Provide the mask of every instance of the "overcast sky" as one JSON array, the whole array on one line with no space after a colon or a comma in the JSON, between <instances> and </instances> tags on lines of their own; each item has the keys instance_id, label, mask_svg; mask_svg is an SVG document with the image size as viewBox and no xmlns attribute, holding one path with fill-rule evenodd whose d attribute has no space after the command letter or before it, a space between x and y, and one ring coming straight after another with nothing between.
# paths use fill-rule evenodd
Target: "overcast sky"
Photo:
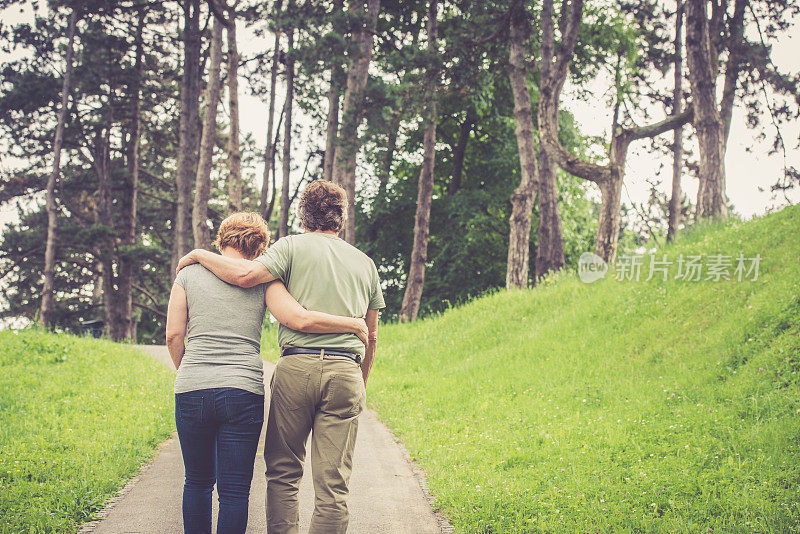
<instances>
[{"instance_id":1,"label":"overcast sky","mask_svg":"<svg viewBox=\"0 0 800 534\"><path fill-rule=\"evenodd\" d=\"M770 126L766 127L767 140L759 141L755 139L756 133L746 128L743 109L736 107L726 156L727 192L738 213L748 218L785 203L783 196L777 197L768 190L783 172L783 156L767 154L775 131ZM661 190L669 192L671 180L671 169L668 159L651 153L645 140L633 144L630 150L622 199L624 203L645 201L649 193L648 179L661 179ZM607 138L611 121L610 112L599 93L606 90L602 82L596 82L598 97L585 102L571 97L566 90L561 107L574 113L583 133L589 135L602 135ZM246 80L242 79L240 85L241 131L252 135L260 148L265 145L267 104L249 94ZM773 61L783 72L800 73L800 28L796 23L787 35L773 44ZM800 167L800 150L797 145L800 138L800 121L796 120L782 126L783 136L787 143L788 163ZM240 48L243 56L271 49L271 38L258 38L240 26ZM3 22L10 24L30 18L29 14L19 12L18 7L2 11ZM293 149L296 161L306 155L309 147L303 145L309 129L305 127L306 135L301 135ZM0 206L0 225L14 219L16 210L13 205ZM685 191L694 200L698 184L695 179L686 177L683 181ZM789 194L793 202L800 201L800 192L796 189ZM297 116L295 121L308 126L309 119ZM302 168L294 171L294 179L298 181ZM256 168L255 175L260 182L261 169ZM279 103L284 99L281 89L278 99Z\"/></svg>"}]
</instances>

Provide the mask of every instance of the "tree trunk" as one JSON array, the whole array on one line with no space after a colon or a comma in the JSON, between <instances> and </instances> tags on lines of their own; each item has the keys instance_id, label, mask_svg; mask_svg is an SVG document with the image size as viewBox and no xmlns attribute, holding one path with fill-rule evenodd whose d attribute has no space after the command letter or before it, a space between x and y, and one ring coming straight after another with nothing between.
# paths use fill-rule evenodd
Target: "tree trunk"
<instances>
[{"instance_id":1,"label":"tree trunk","mask_svg":"<svg viewBox=\"0 0 800 534\"><path fill-rule=\"evenodd\" d=\"M453 149L453 167L452 176L448 186L448 194L452 195L461 188L464 160L467 146L471 135L475 120L472 109L468 109L465 119L461 122L458 140L456 145Z\"/></svg>"},{"instance_id":2,"label":"tree trunk","mask_svg":"<svg viewBox=\"0 0 800 534\"><path fill-rule=\"evenodd\" d=\"M625 164L629 142L626 136L615 136L612 140L609 155L610 161L608 178L600 183L601 203L594 253L609 263L613 263L616 257L620 226L621 193L624 177Z\"/></svg>"},{"instance_id":3,"label":"tree trunk","mask_svg":"<svg viewBox=\"0 0 800 534\"><path fill-rule=\"evenodd\" d=\"M694 114L694 124L698 139L700 161L699 170L699 182L696 214L698 218L723 217L727 215L727 208L724 188L725 178L723 139L723 121L716 103L716 94L717 58L712 56L712 46L707 15L707 2L703 0L688 0L686 4L687 28L686 48Z\"/></svg>"},{"instance_id":4,"label":"tree trunk","mask_svg":"<svg viewBox=\"0 0 800 534\"><path fill-rule=\"evenodd\" d=\"M527 81L527 70L525 64L525 24L527 19L523 0L511 0L509 11L510 22L509 78L514 100L515 131L520 161L520 181L510 198L512 209L509 221L509 243L507 265L506 289L524 288L528 285L531 217L539 178L534 139L531 101Z\"/></svg>"},{"instance_id":5,"label":"tree trunk","mask_svg":"<svg viewBox=\"0 0 800 534\"><path fill-rule=\"evenodd\" d=\"M330 85L328 95L328 109L325 153L323 165L323 176L325 180L332 180L337 136L339 123L339 110L340 92L339 81L342 70L341 65L334 63L331 68L330 73ZM334 0L333 12L336 13L343 9L343 0ZM342 29L340 24L334 24L334 30L341 34Z\"/></svg>"},{"instance_id":6,"label":"tree trunk","mask_svg":"<svg viewBox=\"0 0 800 534\"><path fill-rule=\"evenodd\" d=\"M735 101L739 75L741 70L743 55L746 46L744 34L744 15L750 0L735 0L733 13L728 22L728 59L726 63L722 97L720 103L720 114L722 122L722 132L721 139L723 158L725 153L731 124L733 107Z\"/></svg>"},{"instance_id":7,"label":"tree trunk","mask_svg":"<svg viewBox=\"0 0 800 534\"><path fill-rule=\"evenodd\" d=\"M345 240L352 244L355 240L355 178L356 158L359 148L358 127L363 117L363 92L367 81L369 65L372 57L373 38L380 9L380 0L367 0L366 23L354 33L354 38L358 44L358 55L350 60L340 129L335 149L334 165L332 174L333 180L344 188L348 196L348 210L344 236ZM353 1L350 8L351 14L359 15L364 3Z\"/></svg>"},{"instance_id":8,"label":"tree trunk","mask_svg":"<svg viewBox=\"0 0 800 534\"><path fill-rule=\"evenodd\" d=\"M418 314L424 283L427 254L434 171L437 116L437 101L436 92L439 75L438 63L428 67L425 92L426 106L424 119L425 129L423 143L423 163L420 171L412 253L407 283L400 312L400 320L404 322L414 321ZM428 51L432 58L437 49L438 11L438 0L430 0L428 10L427 34L428 38Z\"/></svg>"},{"instance_id":9,"label":"tree trunk","mask_svg":"<svg viewBox=\"0 0 800 534\"><path fill-rule=\"evenodd\" d=\"M284 113L284 109L282 108L277 125L275 136L272 143L272 156L270 161L271 191L266 208L263 212L263 217L265 221L269 221L272 216L274 209L277 193L277 183L275 165L275 160L276 148L279 141L280 133L280 129L282 124Z\"/></svg>"},{"instance_id":10,"label":"tree trunk","mask_svg":"<svg viewBox=\"0 0 800 534\"><path fill-rule=\"evenodd\" d=\"M223 24L215 18L213 25L209 64L209 77L205 97L205 104L200 151L195 184L195 194L192 217L195 247L209 249L211 245L210 232L208 224L208 204L210 192L210 178L213 154L216 138L216 124L217 110L221 87L220 78L220 73Z\"/></svg>"},{"instance_id":11,"label":"tree trunk","mask_svg":"<svg viewBox=\"0 0 800 534\"><path fill-rule=\"evenodd\" d=\"M124 339L130 327L129 317L125 319L120 301L119 280L114 268L114 258L116 249L110 165L110 128L114 121L112 116L108 121L105 132L97 135L94 150L94 166L98 182L97 197L97 209L95 213L95 224L107 227L103 237L98 240L98 251L97 258L102 268L103 302L106 334L114 341L120 341Z\"/></svg>"},{"instance_id":12,"label":"tree trunk","mask_svg":"<svg viewBox=\"0 0 800 534\"><path fill-rule=\"evenodd\" d=\"M378 176L378 190L376 195L373 200L372 210L373 214L382 208L386 203L386 195L389 179L390 179L394 156L397 146L397 142L402 114L401 110L397 109L392 114L392 119L387 136L387 141L385 151L381 159L381 164ZM372 243L377 242L380 223L377 218L373 216L367 231L367 242Z\"/></svg>"},{"instance_id":13,"label":"tree trunk","mask_svg":"<svg viewBox=\"0 0 800 534\"><path fill-rule=\"evenodd\" d=\"M682 197L681 184L683 149L683 127L681 126L674 130L673 145L673 168L672 187L669 207L667 241L673 241L681 222L681 213ZM681 114L682 106L683 90L682 86L683 78L682 37L683 27L683 6L679 6L676 12L676 20L674 44L675 59L674 64L673 115Z\"/></svg>"},{"instance_id":14,"label":"tree trunk","mask_svg":"<svg viewBox=\"0 0 800 534\"><path fill-rule=\"evenodd\" d=\"M242 193L243 187L241 169L241 155L239 139L240 132L239 125L238 80L238 73L239 55L237 46L236 27L236 11L232 7L229 11L229 24L227 28L228 68L228 74L227 81L229 97L230 119L230 127L228 143L229 176L228 181L228 212L242 211Z\"/></svg>"},{"instance_id":15,"label":"tree trunk","mask_svg":"<svg viewBox=\"0 0 800 534\"><path fill-rule=\"evenodd\" d=\"M174 236L171 272L175 270L178 260L191 249L192 186L196 175L198 142L201 126L199 114L201 36L199 23L200 19L200 7L199 0L187 0L184 4L184 28L183 32L184 50L183 72L181 82L181 96L179 122L179 147L176 174L176 213L174 223Z\"/></svg>"},{"instance_id":16,"label":"tree trunk","mask_svg":"<svg viewBox=\"0 0 800 534\"><path fill-rule=\"evenodd\" d=\"M331 83L328 94L328 108L326 138L326 144L323 168L323 178L326 180L332 180L334 163L336 148L336 137L338 132L339 120L339 106L340 94L335 82L337 75L337 66L331 68Z\"/></svg>"},{"instance_id":17,"label":"tree trunk","mask_svg":"<svg viewBox=\"0 0 800 534\"><path fill-rule=\"evenodd\" d=\"M564 268L565 260L562 225L560 216L556 175L556 167L545 150L540 149L538 154L539 170L539 222L537 236L537 254L535 266L535 284L550 271L558 271Z\"/></svg>"},{"instance_id":18,"label":"tree trunk","mask_svg":"<svg viewBox=\"0 0 800 534\"><path fill-rule=\"evenodd\" d=\"M285 115L283 146L283 159L282 164L283 176L278 229L277 238L279 239L288 235L288 222L291 203L289 193L291 165L291 143L292 115L294 84L294 59L292 58L294 41L294 29L290 29L287 35L288 40L287 49L286 72L286 98L284 106L284 117Z\"/></svg>"},{"instance_id":19,"label":"tree trunk","mask_svg":"<svg viewBox=\"0 0 800 534\"><path fill-rule=\"evenodd\" d=\"M265 153L265 164L260 195L260 210L264 219L268 221L271 216L275 193L274 189L275 183L274 163L276 148L276 141L273 141L273 134L275 110L276 98L276 89L280 55L280 30L276 28L275 33L275 38L270 79L270 96L268 109L267 140L267 145ZM268 201L268 193L270 181L270 172L272 177L272 200Z\"/></svg>"},{"instance_id":20,"label":"tree trunk","mask_svg":"<svg viewBox=\"0 0 800 534\"><path fill-rule=\"evenodd\" d=\"M563 268L565 263L563 232L558 203L558 189L555 164L545 148L539 147L539 220L537 240L537 254L534 283L538 282L548 271L557 271ZM550 23L542 37L540 69L539 99L537 103L537 115L541 139L543 130L549 125L557 132L558 122L559 96L566 78L566 71L558 64L553 64L554 48L552 26L552 2L543 6L542 17L547 17ZM562 18L568 14L562 10ZM578 9L573 4L572 9Z\"/></svg>"},{"instance_id":21,"label":"tree trunk","mask_svg":"<svg viewBox=\"0 0 800 534\"><path fill-rule=\"evenodd\" d=\"M399 109L392 114L392 122L390 126L390 130L387 135L387 141L386 150L382 158L381 171L379 177L378 198L385 199L386 191L391 174L394 156L397 146L397 141L401 123L402 113Z\"/></svg>"},{"instance_id":22,"label":"tree trunk","mask_svg":"<svg viewBox=\"0 0 800 534\"><path fill-rule=\"evenodd\" d=\"M68 43L65 55L65 73L62 83L61 106L59 112L53 147L53 168L48 178L46 190L47 234L45 252L44 280L39 317L39 323L46 328L53 328L53 306L55 271L55 254L57 223L57 210L55 200L55 190L57 181L60 174L60 161L63 142L63 134L67 117L69 100L71 89L71 82L77 12L74 8L70 14L67 33Z\"/></svg>"},{"instance_id":23,"label":"tree trunk","mask_svg":"<svg viewBox=\"0 0 800 534\"><path fill-rule=\"evenodd\" d=\"M131 114L127 161L128 169L124 206L126 210L121 242L124 248L118 255L119 266L117 306L120 315L118 333L125 339L135 339L135 322L132 311L132 288L136 263L136 258L132 249L136 244L136 234L138 203L139 173L139 150L141 126L140 109L142 70L143 72L143 31L146 15L145 9L140 7L139 18L136 29L135 44L136 48L135 57L134 78L130 86Z\"/></svg>"}]
</instances>

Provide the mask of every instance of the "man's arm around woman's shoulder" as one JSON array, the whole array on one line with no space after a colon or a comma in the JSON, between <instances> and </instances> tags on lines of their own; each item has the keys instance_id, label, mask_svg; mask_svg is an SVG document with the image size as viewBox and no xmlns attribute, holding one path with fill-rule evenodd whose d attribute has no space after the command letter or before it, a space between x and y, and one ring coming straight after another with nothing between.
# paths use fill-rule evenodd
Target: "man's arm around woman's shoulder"
<instances>
[{"instance_id":1,"label":"man's arm around woman's shoulder","mask_svg":"<svg viewBox=\"0 0 800 534\"><path fill-rule=\"evenodd\" d=\"M276 277L259 261L227 257L202 249L195 249L181 258L176 269L176 273L188 265L199 263L212 272L220 279L230 284L245 288L253 287L259 284L273 281Z\"/></svg>"}]
</instances>

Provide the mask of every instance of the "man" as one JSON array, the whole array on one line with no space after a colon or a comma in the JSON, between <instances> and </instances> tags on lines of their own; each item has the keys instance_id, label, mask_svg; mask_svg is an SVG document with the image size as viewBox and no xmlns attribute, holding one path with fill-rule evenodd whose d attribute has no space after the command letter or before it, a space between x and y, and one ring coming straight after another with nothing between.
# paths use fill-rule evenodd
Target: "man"
<instances>
[{"instance_id":1,"label":"man","mask_svg":"<svg viewBox=\"0 0 800 534\"><path fill-rule=\"evenodd\" d=\"M365 317L369 331L367 347L354 334L306 334L279 325L278 340L283 352L273 374L264 454L267 468L267 521L269 534L295 534L299 529L298 488L302 475L306 441L311 430L311 465L316 498L310 534L345 533L349 517L346 503L359 415L365 407L365 387L375 357L379 309L385 307L376 266L366 255L337 237L345 222L347 199L343 188L329 181L317 180L304 190L299 203L299 215L305 233L282 238L255 260L227 258L205 250L194 250L180 260L178 270L197 261L227 283L248 287L281 279L293 297L308 309L346 316Z\"/></svg>"}]
</instances>

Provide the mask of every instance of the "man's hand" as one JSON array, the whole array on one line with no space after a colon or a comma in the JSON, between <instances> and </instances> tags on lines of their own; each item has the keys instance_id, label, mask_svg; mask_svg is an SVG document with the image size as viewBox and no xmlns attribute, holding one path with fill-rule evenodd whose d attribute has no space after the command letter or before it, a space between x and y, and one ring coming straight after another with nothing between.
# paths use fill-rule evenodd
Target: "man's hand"
<instances>
[{"instance_id":1,"label":"man's hand","mask_svg":"<svg viewBox=\"0 0 800 534\"><path fill-rule=\"evenodd\" d=\"M366 322L364 318L355 318L358 325L358 331L355 333L364 344L366 346L368 343L369 331Z\"/></svg>"},{"instance_id":2,"label":"man's hand","mask_svg":"<svg viewBox=\"0 0 800 534\"><path fill-rule=\"evenodd\" d=\"M194 250L188 253L181 258L178 263L175 274L177 275L180 270L192 264L198 263L198 261L194 255Z\"/></svg>"}]
</instances>

